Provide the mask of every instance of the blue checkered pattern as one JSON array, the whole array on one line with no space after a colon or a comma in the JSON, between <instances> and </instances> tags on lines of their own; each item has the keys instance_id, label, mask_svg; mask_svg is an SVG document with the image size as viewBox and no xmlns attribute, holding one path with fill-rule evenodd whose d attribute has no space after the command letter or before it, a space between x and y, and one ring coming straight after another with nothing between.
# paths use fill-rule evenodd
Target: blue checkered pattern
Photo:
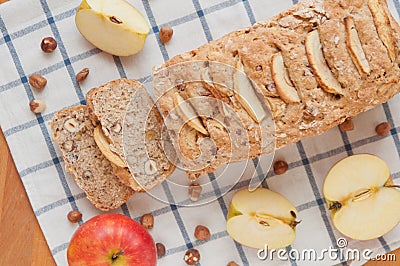
<instances>
[{"instance_id":1,"label":"blue checkered pattern","mask_svg":"<svg viewBox=\"0 0 400 266\"><path fill-rule=\"evenodd\" d=\"M282 0L278 2L273 0L178 0L130 1L148 18L152 30L147 40L145 49L139 54L126 59L108 55L88 44L78 33L73 20L78 1L14 0L0 6L0 123L34 210L57 264L65 266L67 243L78 225L68 223L65 216L71 209L79 209L84 215L84 221L99 213L86 199L84 193L76 186L71 177L65 170L60 151L52 141L48 123L55 112L65 107L85 103L85 94L91 88L120 77L136 78L141 82L149 79L152 66L159 64L173 56L220 37L229 31L248 26L259 20L265 19L289 7L298 1ZM356 131L344 133L335 128L321 136L305 140L277 151L276 158L289 161L289 171L280 177L262 167L256 170L260 177L268 176L262 185L287 196L297 207L302 222L297 228L297 241L286 250L312 248L318 250L331 246L336 247L336 239L342 235L333 228L321 188L325 174L333 163L351 154L365 152L377 154L389 163L394 181L398 181L400 174L399 158L400 154L400 97L396 96L393 100L355 118ZM231 239L226 232L225 224L229 203L234 191L247 185L249 176L245 176L227 193L228 187L213 181L213 192L202 194L204 198L226 194L209 204L197 207L187 208L161 202L147 195L136 195L117 211L138 220L141 214L151 212L155 218L155 226L151 232L156 242L163 242L167 249L166 256L158 261L160 265L183 265L183 254L189 248L196 247L202 255L201 265L224 265L232 259L242 265L263 265L267 263L259 260L256 251L242 246ZM398 227L390 233L376 240L367 241L362 243L348 239L350 248L371 248L376 253L384 253L399 247L400 231ZM28 82L28 77L35 72L47 77L48 85L43 92L33 91ZM58 49L52 54L43 54L38 45L44 36L54 36L58 43ZM194 227L199 224L208 225L212 234L210 240L203 242L195 239L193 235ZM49 106L43 114L33 115L28 108L29 101L41 97ZM166 45L162 45L158 36L159 28L168 25L175 29L173 41ZM374 126L381 121L389 121L392 126L390 134L385 137L375 136ZM76 82L75 74L86 66L92 70L87 80L81 84ZM399 20L400 2L388 0L389 4L395 18ZM161 188L170 202L177 202L167 182ZM306 265L311 263L292 259L284 262L275 260L275 264ZM343 257L335 261L319 261L315 265L346 264ZM209 181L215 180L215 175L209 174ZM258 164L255 158L253 169Z\"/></svg>"}]
</instances>

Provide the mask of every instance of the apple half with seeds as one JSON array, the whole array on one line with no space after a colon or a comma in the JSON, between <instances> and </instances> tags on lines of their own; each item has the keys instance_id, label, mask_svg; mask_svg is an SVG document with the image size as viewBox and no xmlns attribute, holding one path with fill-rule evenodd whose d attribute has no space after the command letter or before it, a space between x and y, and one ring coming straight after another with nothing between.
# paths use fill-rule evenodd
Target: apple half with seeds
<instances>
[{"instance_id":1,"label":"apple half with seeds","mask_svg":"<svg viewBox=\"0 0 400 266\"><path fill-rule=\"evenodd\" d=\"M377 238L387 233L395 227L400 221L400 193L392 183L390 171L388 165L381 159L375 155L367 154L358 154L343 159L337 163L331 168L326 177L323 188L323 193L328 204L334 226L343 234L351 238L359 240L367 240Z\"/></svg>"},{"instance_id":2,"label":"apple half with seeds","mask_svg":"<svg viewBox=\"0 0 400 266\"><path fill-rule=\"evenodd\" d=\"M78 9L75 18L75 23L80 33L92 44L102 50L110 54L118 56L127 56L135 54L142 50L144 46L146 38L150 30L149 24L139 11L129 3L123 0L83 0Z\"/></svg>"},{"instance_id":3,"label":"apple half with seeds","mask_svg":"<svg viewBox=\"0 0 400 266\"><path fill-rule=\"evenodd\" d=\"M233 197L229 208L226 227L229 235L236 241L241 244L252 248L263 249L267 245L269 249L276 249L283 248L294 242L296 235L295 231L296 225L300 222L296 221L297 211L291 202L280 194L264 188L259 188L251 192L246 188L235 193Z\"/></svg>"}]
</instances>

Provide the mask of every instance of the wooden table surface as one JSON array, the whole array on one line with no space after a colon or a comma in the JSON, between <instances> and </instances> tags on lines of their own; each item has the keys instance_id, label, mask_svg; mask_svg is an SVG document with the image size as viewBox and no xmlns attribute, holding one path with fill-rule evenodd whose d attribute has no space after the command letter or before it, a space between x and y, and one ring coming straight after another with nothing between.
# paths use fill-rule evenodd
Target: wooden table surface
<instances>
[{"instance_id":1,"label":"wooden table surface","mask_svg":"<svg viewBox=\"0 0 400 266\"><path fill-rule=\"evenodd\" d=\"M0 265L38 265L42 266L55 265L54 261L32 209L26 193L10 153L2 131L0 129L0 248L3 252L0 256ZM383 262L371 261L366 264L366 266L386 265L390 266L400 265L394 261L390 262ZM400 249L391 253L395 254L397 261L400 261ZM8 0L0 0L0 4L7 1Z\"/></svg>"}]
</instances>

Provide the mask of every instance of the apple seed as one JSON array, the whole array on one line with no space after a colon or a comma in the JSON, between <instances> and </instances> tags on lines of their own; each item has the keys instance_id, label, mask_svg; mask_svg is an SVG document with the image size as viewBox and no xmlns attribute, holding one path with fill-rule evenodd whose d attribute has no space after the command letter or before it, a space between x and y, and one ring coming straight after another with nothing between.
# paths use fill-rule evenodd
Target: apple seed
<instances>
[{"instance_id":1,"label":"apple seed","mask_svg":"<svg viewBox=\"0 0 400 266\"><path fill-rule=\"evenodd\" d=\"M339 210L342 206L343 205L339 202L336 201L334 202L329 206L329 210Z\"/></svg>"},{"instance_id":2,"label":"apple seed","mask_svg":"<svg viewBox=\"0 0 400 266\"><path fill-rule=\"evenodd\" d=\"M184 256L184 261L185 261L187 265L195 265L199 263L200 259L200 254L198 250L193 248L188 250L187 250Z\"/></svg>"},{"instance_id":3,"label":"apple seed","mask_svg":"<svg viewBox=\"0 0 400 266\"><path fill-rule=\"evenodd\" d=\"M294 228L303 221L297 221L296 220L292 221L289 225L290 226L293 228Z\"/></svg>"},{"instance_id":4,"label":"apple seed","mask_svg":"<svg viewBox=\"0 0 400 266\"><path fill-rule=\"evenodd\" d=\"M294 218L298 218L297 217L296 213L292 210L291 209L290 213Z\"/></svg>"},{"instance_id":5,"label":"apple seed","mask_svg":"<svg viewBox=\"0 0 400 266\"><path fill-rule=\"evenodd\" d=\"M232 261L231 261L226 265L229 266L239 266L236 262Z\"/></svg>"},{"instance_id":6,"label":"apple seed","mask_svg":"<svg viewBox=\"0 0 400 266\"><path fill-rule=\"evenodd\" d=\"M160 258L164 256L166 252L165 246L161 243L156 243L156 247L157 253L158 258Z\"/></svg>"},{"instance_id":7,"label":"apple seed","mask_svg":"<svg viewBox=\"0 0 400 266\"><path fill-rule=\"evenodd\" d=\"M202 225L197 225L199 226L196 226L194 234L195 238L199 240L206 240L210 238L210 232L208 228Z\"/></svg>"},{"instance_id":8,"label":"apple seed","mask_svg":"<svg viewBox=\"0 0 400 266\"><path fill-rule=\"evenodd\" d=\"M123 22L114 16L112 16L109 18L111 22L118 24L122 24Z\"/></svg>"},{"instance_id":9,"label":"apple seed","mask_svg":"<svg viewBox=\"0 0 400 266\"><path fill-rule=\"evenodd\" d=\"M141 218L141 222L142 226L146 228L147 229L152 229L154 225L154 218L152 214L148 213L149 214L144 214Z\"/></svg>"}]
</instances>

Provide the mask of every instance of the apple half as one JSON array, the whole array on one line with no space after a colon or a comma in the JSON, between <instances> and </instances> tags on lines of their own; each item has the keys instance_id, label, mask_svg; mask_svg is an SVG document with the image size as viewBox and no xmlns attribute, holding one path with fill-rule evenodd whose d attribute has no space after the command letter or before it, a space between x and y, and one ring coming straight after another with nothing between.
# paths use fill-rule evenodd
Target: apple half
<instances>
[{"instance_id":1,"label":"apple half","mask_svg":"<svg viewBox=\"0 0 400 266\"><path fill-rule=\"evenodd\" d=\"M323 193L328 204L334 226L343 234L351 238L359 240L367 240L377 238L387 233L397 225L400 221L400 193L395 187L392 182L389 168L385 162L377 156L369 154L358 154L343 159L333 166L329 171L326 177L323 188Z\"/></svg>"},{"instance_id":2,"label":"apple half","mask_svg":"<svg viewBox=\"0 0 400 266\"><path fill-rule=\"evenodd\" d=\"M92 44L102 50L113 55L120 56L127 56L135 54L142 50L147 36L150 30L149 24L139 11L129 3L123 0L83 0L76 13L75 20L76 25L81 34Z\"/></svg>"},{"instance_id":3,"label":"apple half","mask_svg":"<svg viewBox=\"0 0 400 266\"><path fill-rule=\"evenodd\" d=\"M229 208L226 227L228 233L233 239L241 244L252 248L263 249L266 245L271 249L276 249L283 248L294 242L296 236L295 231L295 227L299 222L296 221L297 211L291 202L280 194L264 188L259 188L251 192L247 189L240 190L234 194Z\"/></svg>"}]
</instances>

